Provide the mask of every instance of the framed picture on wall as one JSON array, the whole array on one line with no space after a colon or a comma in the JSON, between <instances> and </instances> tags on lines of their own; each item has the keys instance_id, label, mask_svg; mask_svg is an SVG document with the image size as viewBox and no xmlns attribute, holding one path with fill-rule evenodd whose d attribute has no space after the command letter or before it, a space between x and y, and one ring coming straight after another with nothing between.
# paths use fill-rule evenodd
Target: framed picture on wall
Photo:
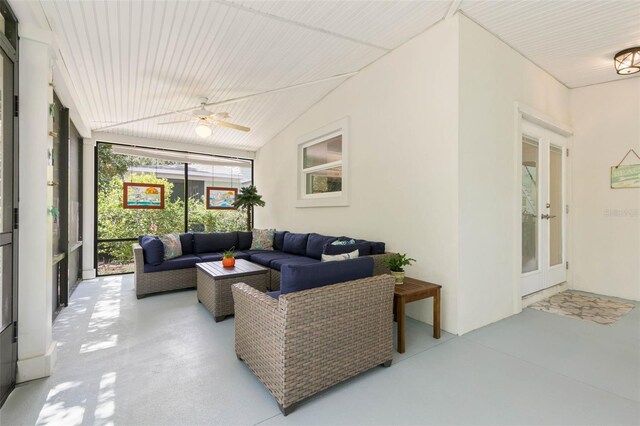
<instances>
[{"instance_id":1,"label":"framed picture on wall","mask_svg":"<svg viewBox=\"0 0 640 426\"><path fill-rule=\"evenodd\" d=\"M633 165L623 165L611 167L611 189L617 189L640 188L640 164Z\"/></svg>"},{"instance_id":2,"label":"framed picture on wall","mask_svg":"<svg viewBox=\"0 0 640 426\"><path fill-rule=\"evenodd\" d=\"M206 209L223 210L236 210L234 204L236 201L238 192L237 188L221 187L206 187Z\"/></svg>"},{"instance_id":3,"label":"framed picture on wall","mask_svg":"<svg viewBox=\"0 0 640 426\"><path fill-rule=\"evenodd\" d=\"M123 208L128 209L164 209L164 184L158 184L136 183L125 182L123 185Z\"/></svg>"}]
</instances>

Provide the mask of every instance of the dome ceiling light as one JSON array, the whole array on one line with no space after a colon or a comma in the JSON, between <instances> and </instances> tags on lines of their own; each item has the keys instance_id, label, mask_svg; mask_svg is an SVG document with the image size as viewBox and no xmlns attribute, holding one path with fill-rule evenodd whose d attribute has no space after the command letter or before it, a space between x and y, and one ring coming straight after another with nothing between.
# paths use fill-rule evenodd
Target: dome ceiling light
<instances>
[{"instance_id":1,"label":"dome ceiling light","mask_svg":"<svg viewBox=\"0 0 640 426\"><path fill-rule=\"evenodd\" d=\"M618 52L615 56L615 66L617 74L622 75L627 75L636 73L640 72L640 47L632 47Z\"/></svg>"}]
</instances>

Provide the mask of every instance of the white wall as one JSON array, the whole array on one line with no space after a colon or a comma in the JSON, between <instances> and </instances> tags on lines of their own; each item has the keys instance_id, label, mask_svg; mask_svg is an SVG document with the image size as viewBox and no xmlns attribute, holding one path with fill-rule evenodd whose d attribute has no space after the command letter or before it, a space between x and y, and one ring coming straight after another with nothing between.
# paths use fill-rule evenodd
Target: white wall
<instances>
[{"instance_id":1,"label":"white wall","mask_svg":"<svg viewBox=\"0 0 640 426\"><path fill-rule=\"evenodd\" d=\"M571 109L574 134L573 148L570 158L574 170L572 214L574 218L573 234L573 288L590 292L636 300L640 300L640 189L610 189L610 167L617 165L631 147L640 154L640 77L571 90ZM624 164L636 164L640 161L632 154Z\"/></svg>"},{"instance_id":2,"label":"white wall","mask_svg":"<svg viewBox=\"0 0 640 426\"><path fill-rule=\"evenodd\" d=\"M453 19L440 23L379 60L348 80L296 120L258 152L255 165L256 184L266 203L266 207L256 209L256 226L277 228L297 232L316 232L328 235L345 235L386 242L388 251L406 252L418 262L406 271L410 276L443 284L443 329L457 333L456 315L457 251L457 149L458 107L457 102L458 20ZM350 203L349 207L296 208L296 138L345 117L350 118ZM431 323L431 300L409 304L407 314Z\"/></svg>"},{"instance_id":3,"label":"white wall","mask_svg":"<svg viewBox=\"0 0 640 426\"><path fill-rule=\"evenodd\" d=\"M520 146L517 139L516 101L525 104L561 123L569 123L569 90L544 71L536 66L500 40L464 16L460 16L459 157L459 266L459 332L464 333L519 312L520 306L520 250L514 242L519 229L514 213L520 202L517 185L517 160Z\"/></svg>"}]
</instances>

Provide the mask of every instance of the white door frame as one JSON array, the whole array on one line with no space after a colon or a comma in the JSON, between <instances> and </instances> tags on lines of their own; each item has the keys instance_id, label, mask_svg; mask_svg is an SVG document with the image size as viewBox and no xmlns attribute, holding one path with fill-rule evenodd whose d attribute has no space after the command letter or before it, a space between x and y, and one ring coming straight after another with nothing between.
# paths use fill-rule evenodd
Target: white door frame
<instances>
[{"instance_id":1,"label":"white door frame","mask_svg":"<svg viewBox=\"0 0 640 426\"><path fill-rule=\"evenodd\" d=\"M573 133L570 127L553 119L545 114L519 102L515 102L515 110L514 119L515 123L514 146L515 154L514 175L514 201L521 201L522 185L521 169L522 161L522 122L525 120L565 137L567 141L567 150L571 150ZM521 312L522 308L521 281L522 271L522 235L521 231L522 209L520 202L513 202L513 249L515 254L512 274L514 309L515 313ZM565 196L566 204L571 205L571 156L565 160L564 174ZM570 215L566 215L564 242L565 261L570 261L571 245L571 224ZM571 276L571 268L567 272L567 282Z\"/></svg>"}]
</instances>

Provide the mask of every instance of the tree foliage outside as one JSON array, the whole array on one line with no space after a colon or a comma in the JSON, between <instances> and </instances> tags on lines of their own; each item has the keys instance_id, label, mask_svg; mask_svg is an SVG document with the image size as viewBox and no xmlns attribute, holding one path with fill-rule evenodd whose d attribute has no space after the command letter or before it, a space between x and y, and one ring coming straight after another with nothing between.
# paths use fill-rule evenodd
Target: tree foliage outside
<instances>
[{"instance_id":1,"label":"tree foliage outside","mask_svg":"<svg viewBox=\"0 0 640 426\"><path fill-rule=\"evenodd\" d=\"M123 209L123 181L131 166L159 164L155 159L113 154L110 145L99 144L98 191L98 240L132 238L136 238L141 235L157 235L175 232L184 233L184 219L185 205L183 197L176 197L175 201L171 201L174 185L169 180L157 177L153 174L132 174L127 178L129 182L163 184L165 188L165 209ZM247 213L242 210L224 211L206 209L204 195L191 197L188 201L189 212L188 217L190 231L209 232L221 232L244 230ZM132 242L98 242L98 261L100 273L114 273L131 271L133 260Z\"/></svg>"}]
</instances>

